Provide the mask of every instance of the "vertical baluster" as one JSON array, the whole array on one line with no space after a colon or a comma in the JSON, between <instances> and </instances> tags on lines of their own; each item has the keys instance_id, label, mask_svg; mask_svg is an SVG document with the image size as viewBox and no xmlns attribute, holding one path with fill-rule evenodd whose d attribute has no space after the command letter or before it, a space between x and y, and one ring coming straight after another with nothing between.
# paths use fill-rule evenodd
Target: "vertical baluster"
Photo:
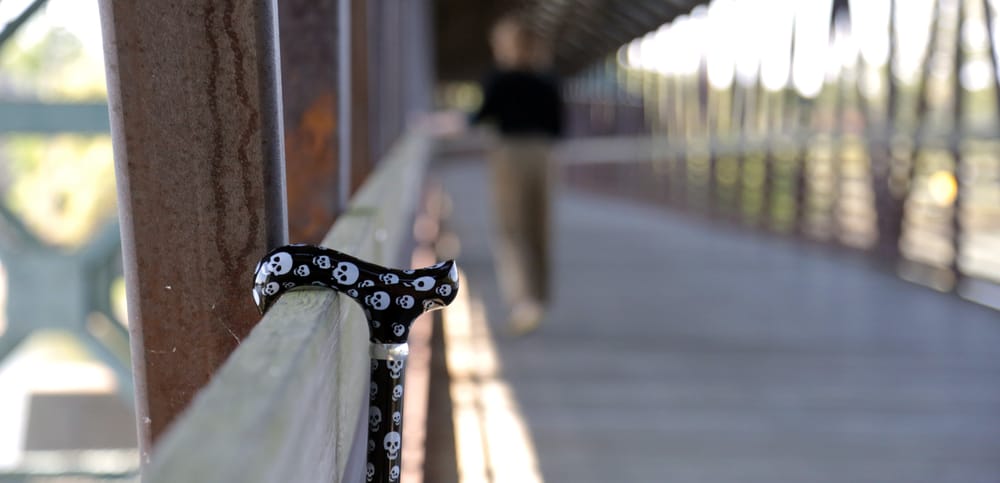
<instances>
[{"instance_id":1,"label":"vertical baluster","mask_svg":"<svg viewBox=\"0 0 1000 483\"><path fill-rule=\"evenodd\" d=\"M148 464L153 444L252 328L258 318L246 302L245 285L257 253L286 242L283 153L274 2L252 1L223 5L208 1L148 2L118 2L107 0L100 2L105 45L110 111L122 224L123 265L126 279L140 446L143 464Z\"/></svg>"},{"instance_id":2,"label":"vertical baluster","mask_svg":"<svg viewBox=\"0 0 1000 483\"><path fill-rule=\"evenodd\" d=\"M873 154L872 163L872 176L876 207L878 238L875 253L880 262L893 263L899 256L899 239L901 232L902 204L903 199L893 187L893 167L896 162L892 147L897 138L898 131L899 90L897 73L895 72L898 50L897 16L898 10L897 0L890 0L889 29L889 50L885 77L887 81L887 96L882 133L886 139L878 139L873 136L869 136Z\"/></svg>"},{"instance_id":3,"label":"vertical baluster","mask_svg":"<svg viewBox=\"0 0 1000 483\"><path fill-rule=\"evenodd\" d=\"M998 55L996 43L996 34L995 30L996 26L994 9L991 6L991 0L982 0L983 9L986 21L987 36L989 43L989 59L991 66L991 74L993 81L993 88L995 93L994 100L996 103L996 112L1000 115L1000 75L998 75Z\"/></svg>"},{"instance_id":4,"label":"vertical baluster","mask_svg":"<svg viewBox=\"0 0 1000 483\"><path fill-rule=\"evenodd\" d=\"M953 67L953 114L949 145L953 161L953 174L955 186L954 198L951 204L951 236L950 241L953 252L949 268L954 278L953 287L957 287L961 277L961 271L959 265L962 247L962 222L961 218L963 198L963 163L962 148L965 140L966 132L964 119L965 107L964 97L965 90L962 84L961 75L966 58L963 31L967 17L966 0L956 0L958 4L958 19L955 34L957 38L954 53L955 59Z\"/></svg>"},{"instance_id":5,"label":"vertical baluster","mask_svg":"<svg viewBox=\"0 0 1000 483\"><path fill-rule=\"evenodd\" d=\"M290 239L300 242L318 243L329 230L336 216L343 208L339 200L347 197L338 193L340 185L338 164L345 161L338 159L338 144L344 141L338 138L338 81L339 75L337 31L333 28L338 22L338 6L336 0L291 0L278 3L281 39L282 84L286 164L287 194ZM344 101L350 102L350 97L343 97Z\"/></svg>"}]
</instances>

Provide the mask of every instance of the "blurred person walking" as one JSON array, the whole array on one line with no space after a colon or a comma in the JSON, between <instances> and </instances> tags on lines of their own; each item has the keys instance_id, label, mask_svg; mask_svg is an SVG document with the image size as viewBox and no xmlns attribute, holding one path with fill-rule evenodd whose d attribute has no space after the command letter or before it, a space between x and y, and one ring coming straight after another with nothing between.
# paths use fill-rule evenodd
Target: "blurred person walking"
<instances>
[{"instance_id":1,"label":"blurred person walking","mask_svg":"<svg viewBox=\"0 0 1000 483\"><path fill-rule=\"evenodd\" d=\"M501 292L510 309L509 331L517 335L523 335L536 329L544 316L550 297L551 259L550 255L551 191L555 168L550 159L553 140L562 134L562 102L556 77L550 73L550 49L544 38L518 17L509 16L501 19L493 28L489 39L497 66L483 84L483 102L472 122L491 124L496 134L491 137L488 157L492 180L495 228L494 256Z\"/></svg>"}]
</instances>

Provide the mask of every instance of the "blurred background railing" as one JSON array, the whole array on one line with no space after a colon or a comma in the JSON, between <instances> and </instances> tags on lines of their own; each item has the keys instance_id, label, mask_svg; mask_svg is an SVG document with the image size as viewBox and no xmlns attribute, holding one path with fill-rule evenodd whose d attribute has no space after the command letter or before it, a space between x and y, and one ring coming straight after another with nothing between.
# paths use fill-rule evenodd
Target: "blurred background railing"
<instances>
[{"instance_id":1,"label":"blurred background railing","mask_svg":"<svg viewBox=\"0 0 1000 483\"><path fill-rule=\"evenodd\" d=\"M600 191L626 194L712 219L834 246L858 249L912 281L996 307L1000 299L1000 166L997 75L997 1L967 0L768 2L768 8L745 2L716 0L622 46L617 52L570 80L566 87L573 135L631 137L631 159L600 157L590 145L568 146L564 158L576 163L569 176L572 183Z\"/></svg>"}]
</instances>

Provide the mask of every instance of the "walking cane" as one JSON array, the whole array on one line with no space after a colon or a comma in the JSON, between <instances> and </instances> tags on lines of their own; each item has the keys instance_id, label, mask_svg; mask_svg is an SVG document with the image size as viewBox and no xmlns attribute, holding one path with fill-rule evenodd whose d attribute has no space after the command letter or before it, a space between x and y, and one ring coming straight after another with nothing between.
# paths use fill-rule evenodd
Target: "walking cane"
<instances>
[{"instance_id":1,"label":"walking cane","mask_svg":"<svg viewBox=\"0 0 1000 483\"><path fill-rule=\"evenodd\" d=\"M286 291L300 288L319 287L332 289L347 295L362 305L369 327L370 340L371 374L366 477L366 482L383 483L398 482L400 477L403 382L403 369L408 353L407 340L411 323L424 312L444 307L454 301L458 288L457 267L453 261L442 262L426 268L411 270L392 269L373 264L327 248L307 245L290 245L273 250L256 267L253 297L262 314Z\"/></svg>"}]
</instances>

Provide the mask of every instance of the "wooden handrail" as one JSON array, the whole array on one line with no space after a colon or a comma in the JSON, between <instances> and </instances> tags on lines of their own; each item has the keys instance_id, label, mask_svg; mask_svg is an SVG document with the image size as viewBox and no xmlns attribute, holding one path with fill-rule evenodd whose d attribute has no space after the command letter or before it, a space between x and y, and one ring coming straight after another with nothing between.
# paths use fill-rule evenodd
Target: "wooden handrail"
<instances>
[{"instance_id":1,"label":"wooden handrail","mask_svg":"<svg viewBox=\"0 0 1000 483\"><path fill-rule=\"evenodd\" d=\"M735 137L711 139L707 138L682 140L651 134L583 136L568 139L560 144L557 155L563 165L620 164L647 163L651 161L684 156L690 152L715 156L740 156L750 153L764 153L776 149L799 151L805 150L814 137L813 131L804 130L746 139ZM959 133L948 131L925 131L921 137L921 144L947 146L967 140L993 141L998 139L996 132L983 129L969 130ZM883 130L871 129L858 137L863 143L889 145L893 139L891 133Z\"/></svg>"},{"instance_id":2,"label":"wooden handrail","mask_svg":"<svg viewBox=\"0 0 1000 483\"><path fill-rule=\"evenodd\" d=\"M290 292L279 300L237 349L158 444L142 480L149 482L311 482L363 482L366 450L364 413L368 397L368 328L358 305L328 290ZM410 233L411 219L430 152L430 138L417 130L411 130L395 145L324 240L323 245L385 265L398 265L399 252ZM253 303L250 293L251 280L247 280L247 304Z\"/></svg>"}]
</instances>

